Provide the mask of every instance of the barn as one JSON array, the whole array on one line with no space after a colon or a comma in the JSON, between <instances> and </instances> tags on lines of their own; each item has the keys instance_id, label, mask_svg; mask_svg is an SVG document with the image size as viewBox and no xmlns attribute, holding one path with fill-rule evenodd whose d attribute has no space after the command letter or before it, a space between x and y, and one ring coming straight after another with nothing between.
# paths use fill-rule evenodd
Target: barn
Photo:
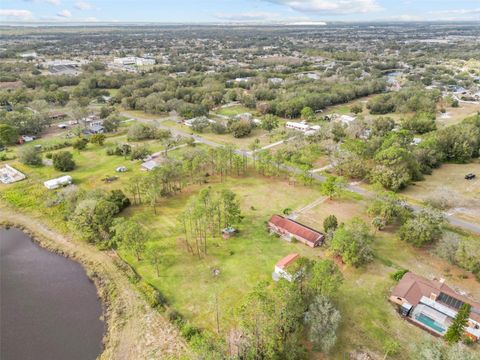
<instances>
[{"instance_id":1,"label":"barn","mask_svg":"<svg viewBox=\"0 0 480 360\"><path fill-rule=\"evenodd\" d=\"M313 229L295 221L284 217L280 215L273 215L268 222L268 227L271 233L276 233L284 239L288 241L295 239L313 248L319 246L323 243L324 239L324 235L321 233Z\"/></svg>"}]
</instances>

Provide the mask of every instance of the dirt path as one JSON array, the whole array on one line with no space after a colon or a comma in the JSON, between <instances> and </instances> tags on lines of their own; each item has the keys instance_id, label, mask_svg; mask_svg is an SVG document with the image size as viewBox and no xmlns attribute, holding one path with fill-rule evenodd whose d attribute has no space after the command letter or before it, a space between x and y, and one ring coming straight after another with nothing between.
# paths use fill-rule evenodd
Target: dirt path
<instances>
[{"instance_id":1,"label":"dirt path","mask_svg":"<svg viewBox=\"0 0 480 360\"><path fill-rule=\"evenodd\" d=\"M127 277L115 264L115 255L100 251L88 244L72 239L54 231L37 219L10 210L0 206L0 222L15 224L26 229L45 247L70 257L81 263L86 269L88 275L95 281L99 294L104 301L107 330L104 341L105 348L99 359L131 360L150 359L177 359L186 354L187 350L186 346L175 327L149 306L130 282Z\"/></svg>"}]
</instances>

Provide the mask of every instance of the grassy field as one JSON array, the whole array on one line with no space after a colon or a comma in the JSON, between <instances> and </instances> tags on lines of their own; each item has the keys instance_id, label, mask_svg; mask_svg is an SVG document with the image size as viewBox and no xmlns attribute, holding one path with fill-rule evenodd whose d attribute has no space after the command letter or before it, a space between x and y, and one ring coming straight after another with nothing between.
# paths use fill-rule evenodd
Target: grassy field
<instances>
[{"instance_id":1,"label":"grassy field","mask_svg":"<svg viewBox=\"0 0 480 360\"><path fill-rule=\"evenodd\" d=\"M475 114L480 111L480 104L460 103L459 107L455 108L451 107L446 107L445 110L446 110L445 114L437 114L437 124L439 127L443 127L455 124L460 122L467 117Z\"/></svg>"},{"instance_id":2,"label":"grassy field","mask_svg":"<svg viewBox=\"0 0 480 360\"><path fill-rule=\"evenodd\" d=\"M141 161L134 161L125 159L121 156L106 156L106 149L118 143L126 142L126 135L116 135L108 138L103 147L96 145L88 144L86 150L81 151L75 150L71 147L67 147L59 150L51 151L51 153L62 151L69 151L73 154L73 158L76 163L76 169L68 174L72 176L75 185L80 185L88 189L96 189L100 188L107 189L120 188L125 187L130 177L141 170ZM43 181L61 176L66 174L56 170L51 166L46 165L37 167L31 167L23 164L17 159L0 162L0 165L7 163L27 175L27 180L12 186L0 184L0 191L7 192L18 187L33 188L39 190L43 188ZM128 142L132 145L145 145L153 152L159 152L164 149L163 145L157 140L150 140L141 142ZM50 138L37 140L33 144L41 144L44 146L64 142L65 139ZM169 156L175 157L185 151L185 147L169 152ZM118 180L108 184L102 181L105 177L114 176L118 176ZM115 169L120 166L126 166L129 171L125 173L116 173ZM16 156L17 151L22 147L14 147L8 153L10 157ZM27 190L25 196L28 197Z\"/></svg>"},{"instance_id":3,"label":"grassy field","mask_svg":"<svg viewBox=\"0 0 480 360\"><path fill-rule=\"evenodd\" d=\"M478 177L480 174L480 162L476 161L468 164L445 164L433 171L432 175L426 175L425 180L418 182L404 190L402 194L409 198L422 202L434 199L444 199L449 211L471 222L480 223L480 180ZM465 174L472 173L477 174L477 178L469 181L464 179Z\"/></svg>"},{"instance_id":4,"label":"grassy field","mask_svg":"<svg viewBox=\"0 0 480 360\"><path fill-rule=\"evenodd\" d=\"M233 106L221 108L217 110L216 111L217 114L225 116L233 116L244 113L252 113L252 115L256 116L257 112L241 105L235 105L237 106Z\"/></svg>"},{"instance_id":5,"label":"grassy field","mask_svg":"<svg viewBox=\"0 0 480 360\"><path fill-rule=\"evenodd\" d=\"M161 118L162 116L157 114L153 114L147 113L143 111L139 110L123 110L122 113L123 114L126 116L138 117L140 118L152 120L156 120Z\"/></svg>"},{"instance_id":6,"label":"grassy field","mask_svg":"<svg viewBox=\"0 0 480 360\"><path fill-rule=\"evenodd\" d=\"M289 243L267 233L265 223L272 214L281 213L286 208L298 210L322 197L319 186L293 186L282 180L251 175L247 177L229 178L224 182L212 176L208 186L232 189L239 197L244 218L237 236L228 240L218 238L209 242L208 255L200 259L186 251L177 219L189 198L206 185L193 185L186 188L178 195L163 199L156 215L148 205L132 206L121 215L133 218L147 228L152 237L148 245L159 244L165 248L159 277L153 267L144 260L138 261L128 252L120 250L121 256L133 266L139 274L163 293L172 307L179 311L196 326L215 330L215 295L217 295L222 331L226 331L233 323L232 311L243 299L246 293L261 280L270 280L275 263L292 251L313 259L333 257L325 247L312 249L299 243ZM429 277L446 277L450 284L469 291L475 296L480 297L480 287L470 275L433 256L429 252L412 248L399 240L391 229L377 234L374 246L377 259L366 267L357 269L338 263L345 279L335 301L342 313L342 321L338 341L332 357L340 360L351 350L362 348L383 358L385 346L396 341L402 350L393 357L403 360L410 359L410 345L430 336L401 319L386 299L394 283L388 275L401 267ZM78 168L71 173L76 185L86 190L124 188L130 177L140 171L140 162L132 162L116 156L106 156L104 148L89 144L87 150L80 152L72 150ZM50 166L32 168L11 160L9 163L28 175L28 180L8 186L0 185L1 198L7 203L18 207L68 231L61 213L54 207L45 208L45 202L51 193L43 188L43 181L62 175ZM324 217L334 213L341 223L357 216L371 222L365 212L368 202L357 195L348 194L342 199L325 201L299 215L298 220L322 231ZM118 180L107 185L100 179L113 174L120 176ZM115 174L114 168L121 165L127 166L131 171L123 174ZM107 139L111 144L125 140L125 134ZM151 141L150 146L161 150L161 143ZM180 156L184 149L172 150L172 156ZM220 269L220 276L214 277L212 273L213 269ZM449 174L449 167L437 170L446 172L439 179Z\"/></svg>"},{"instance_id":7,"label":"grassy field","mask_svg":"<svg viewBox=\"0 0 480 360\"><path fill-rule=\"evenodd\" d=\"M215 319L212 315L213 295L217 293L221 302L222 315L222 323L228 324L230 316L227 311L238 304L244 294L259 281L270 279L274 264L287 254L294 251L311 256L317 256L320 252L298 244L290 244L268 234L264 224L273 213L280 213L286 206L294 209L306 204L315 196L321 196L317 188L294 187L278 180L270 180L256 177L248 178L229 179L228 182L211 184L218 188L227 187L237 193L241 201L242 211L245 217L238 236L228 240L218 239L209 245L211 250L206 258L198 259L187 252L183 244L179 239L181 235L177 225L177 218L189 197L197 191L199 187L192 187L175 198L167 199L160 206L159 214L155 216L151 209L129 208L129 214L133 215L155 235L154 242L160 243L167 248L166 262L162 267L160 278L156 278L153 268L143 262L138 263L128 254L123 254L145 277L167 295L172 304L198 325L212 329ZM213 268L219 268L222 274L215 280L212 275ZM195 294L195 301L192 301L192 294Z\"/></svg>"},{"instance_id":8,"label":"grassy field","mask_svg":"<svg viewBox=\"0 0 480 360\"><path fill-rule=\"evenodd\" d=\"M372 95L370 96L364 97L357 99L351 101L347 103L341 104L336 105L328 107L323 111L323 114L331 114L336 113L342 115L353 115L350 110L353 106L358 104L362 106L363 106L363 111L362 115L368 115L369 112L366 108L366 104L371 98L375 96L376 95Z\"/></svg>"},{"instance_id":9,"label":"grassy field","mask_svg":"<svg viewBox=\"0 0 480 360\"><path fill-rule=\"evenodd\" d=\"M114 97L118 93L119 89L113 88L109 88L111 89L105 89L109 92L110 96Z\"/></svg>"},{"instance_id":10,"label":"grassy field","mask_svg":"<svg viewBox=\"0 0 480 360\"><path fill-rule=\"evenodd\" d=\"M299 209L322 196L317 188L293 187L279 180L254 177L231 179L224 183L209 184L218 187L228 187L239 195L245 217L238 236L228 240L219 239L211 243L209 255L201 260L188 253L180 240L181 234L177 225L177 217L190 195L198 191L198 187L190 188L178 197L168 199L161 205L159 214L155 216L150 208L130 208L128 212L149 229L154 236L152 243L158 243L166 248L165 262L161 266L160 277L156 276L154 269L143 261L138 262L129 254L121 253L150 282L165 294L173 306L183 313L195 324L213 330L215 326L214 307L214 295L218 296L220 307L222 330L231 324L231 309L238 305L243 297L258 281L270 279L274 263L292 251L311 258L331 257L325 249L311 249L301 244L291 244L267 234L264 223L272 213L279 213L285 208ZM391 230L378 234L374 245L377 260L365 268L357 269L339 264L345 277L345 282L335 300L342 311L343 319L335 358L341 359L346 352L358 348L370 349L383 356L383 349L391 342L398 342L402 349L408 349L410 344L429 337L426 333L401 319L386 299L394 283L388 275L400 268L406 268L428 277L437 276L447 277L450 283L471 291L476 296L480 296L480 287L468 274L431 255L426 251L419 251L399 241ZM323 218L334 213L342 223L358 215L369 223L365 210L368 203L364 200L346 199L340 200L328 200L300 215L299 220L322 231ZM396 358L409 359L408 350L403 350ZM218 269L222 272L216 280L212 274L212 269Z\"/></svg>"},{"instance_id":11,"label":"grassy field","mask_svg":"<svg viewBox=\"0 0 480 360\"><path fill-rule=\"evenodd\" d=\"M275 141L273 140L271 141L267 131L257 128L253 129L250 135L246 137L240 138L236 138L230 134L217 134L210 132L199 133L195 132L192 128L175 122L176 121L168 120L162 122L162 126L163 125L183 131L187 133L193 133L197 134L203 138L220 144L227 145L233 145L240 149L248 150L249 146L257 137L260 141L260 146L265 146Z\"/></svg>"}]
</instances>

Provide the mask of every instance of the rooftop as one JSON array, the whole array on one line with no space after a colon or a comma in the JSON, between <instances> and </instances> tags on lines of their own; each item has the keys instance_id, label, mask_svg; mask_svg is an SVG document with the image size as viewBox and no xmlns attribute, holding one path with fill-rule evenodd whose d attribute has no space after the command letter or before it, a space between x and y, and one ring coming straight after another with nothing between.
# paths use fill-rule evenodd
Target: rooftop
<instances>
[{"instance_id":1,"label":"rooftop","mask_svg":"<svg viewBox=\"0 0 480 360\"><path fill-rule=\"evenodd\" d=\"M469 303L472 307L470 318L480 323L480 303L475 302L458 293L445 284L443 280L429 280L421 276L408 272L404 276L392 292L392 296L402 298L415 306L420 303L422 298L431 298L432 294L435 296L435 301L444 305L456 311L464 303Z\"/></svg>"},{"instance_id":2,"label":"rooftop","mask_svg":"<svg viewBox=\"0 0 480 360\"><path fill-rule=\"evenodd\" d=\"M295 221L284 217L279 215L273 215L269 221L269 222L276 226L285 230L290 233L298 236L308 241L313 243L317 241L322 238L323 238L323 234L317 231Z\"/></svg>"},{"instance_id":3,"label":"rooftop","mask_svg":"<svg viewBox=\"0 0 480 360\"><path fill-rule=\"evenodd\" d=\"M285 269L299 258L299 254L295 253L291 253L279 261L277 262L276 266L282 269Z\"/></svg>"}]
</instances>

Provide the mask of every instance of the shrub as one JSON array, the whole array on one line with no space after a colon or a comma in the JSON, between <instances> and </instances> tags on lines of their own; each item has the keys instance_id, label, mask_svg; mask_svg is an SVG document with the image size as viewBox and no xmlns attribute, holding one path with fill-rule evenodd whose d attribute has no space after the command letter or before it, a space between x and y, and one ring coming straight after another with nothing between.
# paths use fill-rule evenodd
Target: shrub
<instances>
[{"instance_id":1,"label":"shrub","mask_svg":"<svg viewBox=\"0 0 480 360\"><path fill-rule=\"evenodd\" d=\"M165 305L166 304L166 300L164 296L155 288L151 285L145 282L141 281L137 283L137 287L143 295L146 300L151 307L154 308Z\"/></svg>"},{"instance_id":2,"label":"shrub","mask_svg":"<svg viewBox=\"0 0 480 360\"><path fill-rule=\"evenodd\" d=\"M402 120L402 128L408 130L412 131L419 134L423 134L432 131L436 129L435 114L431 113L421 113L415 115L411 117L408 117Z\"/></svg>"},{"instance_id":3,"label":"shrub","mask_svg":"<svg viewBox=\"0 0 480 360\"><path fill-rule=\"evenodd\" d=\"M182 336L188 341L189 341L194 337L201 334L201 332L199 328L195 327L188 323L187 323L182 326L181 331Z\"/></svg>"},{"instance_id":4,"label":"shrub","mask_svg":"<svg viewBox=\"0 0 480 360\"><path fill-rule=\"evenodd\" d=\"M116 204L120 212L127 208L127 207L131 205L131 202L129 198L124 194L122 190L112 190L110 194L107 196L107 200L112 202Z\"/></svg>"},{"instance_id":5,"label":"shrub","mask_svg":"<svg viewBox=\"0 0 480 360\"><path fill-rule=\"evenodd\" d=\"M61 152L55 153L53 156L53 165L56 170L64 172L72 171L75 167L76 165L73 159L73 157L71 153L67 151L63 151Z\"/></svg>"},{"instance_id":6,"label":"shrub","mask_svg":"<svg viewBox=\"0 0 480 360\"><path fill-rule=\"evenodd\" d=\"M401 240L408 242L417 247L420 247L439 240L443 232L442 226L445 220L443 214L436 210L427 208L421 211L412 218L406 221L399 231L399 235Z\"/></svg>"},{"instance_id":7,"label":"shrub","mask_svg":"<svg viewBox=\"0 0 480 360\"><path fill-rule=\"evenodd\" d=\"M330 215L326 217L323 223L324 231L328 233L331 230L335 231L337 229L338 225L338 221L335 215Z\"/></svg>"},{"instance_id":8,"label":"shrub","mask_svg":"<svg viewBox=\"0 0 480 360\"><path fill-rule=\"evenodd\" d=\"M141 123L136 123L130 127L128 131L127 138L130 141L137 141L150 139L154 139L155 137L155 130L154 126L148 125Z\"/></svg>"},{"instance_id":9,"label":"shrub","mask_svg":"<svg viewBox=\"0 0 480 360\"><path fill-rule=\"evenodd\" d=\"M79 138L81 139L77 139L73 144L73 148L79 150L84 150L89 142L88 139L84 138Z\"/></svg>"},{"instance_id":10,"label":"shrub","mask_svg":"<svg viewBox=\"0 0 480 360\"><path fill-rule=\"evenodd\" d=\"M373 259L373 251L370 244L373 242L373 238L366 223L358 218L354 218L347 223L340 226L334 234L331 243L331 248L336 254L341 256L344 263L357 267L369 262Z\"/></svg>"},{"instance_id":11,"label":"shrub","mask_svg":"<svg viewBox=\"0 0 480 360\"><path fill-rule=\"evenodd\" d=\"M150 156L151 152L146 146L141 146L137 147L134 147L131 151L131 152L130 156L131 160L140 160L145 159L149 154Z\"/></svg>"},{"instance_id":12,"label":"shrub","mask_svg":"<svg viewBox=\"0 0 480 360\"><path fill-rule=\"evenodd\" d=\"M234 137L236 138L240 138L248 136L251 132L253 127L252 126L249 121L244 121L240 120L235 122L230 126L230 130L231 130Z\"/></svg>"},{"instance_id":13,"label":"shrub","mask_svg":"<svg viewBox=\"0 0 480 360\"><path fill-rule=\"evenodd\" d=\"M33 146L24 146L19 152L19 160L24 164L33 166L37 166L42 164L42 158L39 150Z\"/></svg>"},{"instance_id":14,"label":"shrub","mask_svg":"<svg viewBox=\"0 0 480 360\"><path fill-rule=\"evenodd\" d=\"M96 144L100 146L103 146L106 139L106 136L103 134L95 134L90 138L90 142L93 144Z\"/></svg>"},{"instance_id":15,"label":"shrub","mask_svg":"<svg viewBox=\"0 0 480 360\"><path fill-rule=\"evenodd\" d=\"M391 274L390 275L391 278L396 281L399 282L403 277L409 270L405 269L401 269Z\"/></svg>"},{"instance_id":16,"label":"shrub","mask_svg":"<svg viewBox=\"0 0 480 360\"><path fill-rule=\"evenodd\" d=\"M174 309L170 308L167 308L165 315L168 319L171 322L180 325L184 322L184 318L183 317L179 312Z\"/></svg>"}]
</instances>

